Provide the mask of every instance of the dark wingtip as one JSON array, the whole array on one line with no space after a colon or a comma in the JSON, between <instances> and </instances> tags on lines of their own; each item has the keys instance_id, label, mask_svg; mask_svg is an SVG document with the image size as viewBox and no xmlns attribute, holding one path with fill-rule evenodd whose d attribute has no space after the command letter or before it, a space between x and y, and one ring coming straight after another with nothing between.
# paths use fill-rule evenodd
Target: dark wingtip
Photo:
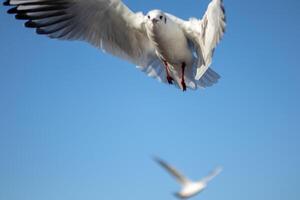
<instances>
[{"instance_id":1,"label":"dark wingtip","mask_svg":"<svg viewBox=\"0 0 300 200\"><path fill-rule=\"evenodd\" d=\"M27 21L25 24L25 27L32 28L36 28L37 24L36 23L31 21Z\"/></svg>"},{"instance_id":2,"label":"dark wingtip","mask_svg":"<svg viewBox=\"0 0 300 200\"><path fill-rule=\"evenodd\" d=\"M10 1L9 0L5 0L7 1L3 2L4 7L5 6L9 6L10 5Z\"/></svg>"},{"instance_id":3,"label":"dark wingtip","mask_svg":"<svg viewBox=\"0 0 300 200\"><path fill-rule=\"evenodd\" d=\"M14 7L10 9L6 12L9 14L16 14L18 12L17 7Z\"/></svg>"},{"instance_id":4,"label":"dark wingtip","mask_svg":"<svg viewBox=\"0 0 300 200\"><path fill-rule=\"evenodd\" d=\"M29 19L29 18L26 14L22 13L19 13L15 15L15 18L20 20Z\"/></svg>"},{"instance_id":5,"label":"dark wingtip","mask_svg":"<svg viewBox=\"0 0 300 200\"><path fill-rule=\"evenodd\" d=\"M153 160L159 164L163 165L164 163L164 162L160 157L154 156L153 155Z\"/></svg>"}]
</instances>

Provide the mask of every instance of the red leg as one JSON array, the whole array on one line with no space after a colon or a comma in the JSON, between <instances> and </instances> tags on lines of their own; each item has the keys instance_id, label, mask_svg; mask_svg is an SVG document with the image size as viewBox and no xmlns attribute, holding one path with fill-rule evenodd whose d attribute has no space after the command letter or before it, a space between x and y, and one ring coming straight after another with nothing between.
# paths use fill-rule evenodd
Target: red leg
<instances>
[{"instance_id":1,"label":"red leg","mask_svg":"<svg viewBox=\"0 0 300 200\"><path fill-rule=\"evenodd\" d=\"M164 59L163 62L165 66L167 76L167 80L169 84L173 84L173 79L170 75L169 72L169 68L168 64Z\"/></svg>"},{"instance_id":2,"label":"red leg","mask_svg":"<svg viewBox=\"0 0 300 200\"><path fill-rule=\"evenodd\" d=\"M185 91L186 91L186 85L184 76L185 74L186 63L182 63L182 73L181 80L182 90Z\"/></svg>"}]
</instances>

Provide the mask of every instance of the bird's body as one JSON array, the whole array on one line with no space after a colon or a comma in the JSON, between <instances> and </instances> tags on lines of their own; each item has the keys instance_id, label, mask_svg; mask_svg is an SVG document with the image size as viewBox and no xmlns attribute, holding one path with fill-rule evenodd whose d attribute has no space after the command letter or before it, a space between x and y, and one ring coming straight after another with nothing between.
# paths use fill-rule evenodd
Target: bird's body
<instances>
[{"instance_id":1,"label":"bird's body","mask_svg":"<svg viewBox=\"0 0 300 200\"><path fill-rule=\"evenodd\" d=\"M160 23L158 22L152 24L150 20L146 25L147 34L149 38L155 47L157 55L162 59L166 60L171 66L181 65L183 61L190 65L193 63L193 57L191 49L189 48L187 39L184 34L181 28L171 19L165 16L163 12L156 10L149 12L150 19L157 18L162 15L164 17L166 17L166 20L163 19Z\"/></svg>"},{"instance_id":2,"label":"bird's body","mask_svg":"<svg viewBox=\"0 0 300 200\"><path fill-rule=\"evenodd\" d=\"M25 23L25 27L36 28L36 33L63 40L83 40L109 53L127 60L135 64L150 77L154 77L160 81L167 83L173 83L180 88L184 90L187 88L193 89L209 87L217 82L220 77L215 71L209 69L215 47L222 37L225 30L225 14L222 0L212 0L202 20L192 19L186 21L164 12L157 10L150 11L146 16L141 13L134 13L120 0L11 0L5 0L4 5L13 7L7 13L14 14L17 19L29 20Z\"/></svg>"},{"instance_id":3,"label":"bird's body","mask_svg":"<svg viewBox=\"0 0 300 200\"><path fill-rule=\"evenodd\" d=\"M200 182L192 182L190 183L189 183L183 186L180 192L176 193L176 196L182 199L186 199L194 196L198 194L203 191L206 187L206 185L204 183Z\"/></svg>"},{"instance_id":4,"label":"bird's body","mask_svg":"<svg viewBox=\"0 0 300 200\"><path fill-rule=\"evenodd\" d=\"M175 196L181 199L187 199L192 197L198 194L204 190L206 189L208 183L219 174L222 170L222 168L218 167L207 176L199 181L192 181L187 178L184 176L177 170L173 167L162 160L158 158L154 159L172 175L173 175L182 186L181 190L177 193L175 193Z\"/></svg>"},{"instance_id":5,"label":"bird's body","mask_svg":"<svg viewBox=\"0 0 300 200\"><path fill-rule=\"evenodd\" d=\"M155 48L156 54L165 64L165 65L170 66L167 70L169 70L170 75L177 83L181 88L185 90L182 86L179 77L182 77L182 65L185 64L188 71L193 65L194 59L192 51L189 47L188 41L183 32L181 28L171 19L167 16L161 11L157 10L154 10L148 13L150 19L146 24L146 28L149 39L153 44ZM156 22L152 23L154 19ZM162 15L162 19L158 19L161 17Z\"/></svg>"}]
</instances>

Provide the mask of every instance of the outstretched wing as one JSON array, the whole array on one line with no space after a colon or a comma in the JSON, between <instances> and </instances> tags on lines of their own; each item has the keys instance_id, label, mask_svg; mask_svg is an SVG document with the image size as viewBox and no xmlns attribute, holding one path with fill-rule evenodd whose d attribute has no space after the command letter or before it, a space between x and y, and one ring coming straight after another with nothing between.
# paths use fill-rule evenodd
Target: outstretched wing
<instances>
[{"instance_id":1,"label":"outstretched wing","mask_svg":"<svg viewBox=\"0 0 300 200\"><path fill-rule=\"evenodd\" d=\"M163 81L163 72L158 70L162 67L158 60L153 46L146 35L144 24L145 16L141 13L134 13L120 0L6 0L3 5L14 6L7 12L15 15L16 18L26 20L25 26L31 28L35 28L38 34L46 35L52 38L67 40L80 40L88 42L94 46L114 55L130 61L138 66L149 75Z\"/></svg>"},{"instance_id":2,"label":"outstretched wing","mask_svg":"<svg viewBox=\"0 0 300 200\"><path fill-rule=\"evenodd\" d=\"M207 10L202 20L202 40L201 45L203 45L203 50L204 62L202 66L198 67L196 79L197 79L201 78L211 64L214 51L217 44L219 43L223 36L225 32L226 25L225 8L224 10L223 0L213 0L209 5Z\"/></svg>"},{"instance_id":3,"label":"outstretched wing","mask_svg":"<svg viewBox=\"0 0 300 200\"><path fill-rule=\"evenodd\" d=\"M200 20L193 18L188 21L185 21L169 14L167 15L180 26L181 26L184 31L186 36L193 44L198 57L197 66L197 70L196 79L200 80L203 75L204 75L211 64L212 60L213 53L216 46L224 35L226 25L225 10L223 4L223 0L213 0L209 5L204 17Z\"/></svg>"},{"instance_id":4,"label":"outstretched wing","mask_svg":"<svg viewBox=\"0 0 300 200\"><path fill-rule=\"evenodd\" d=\"M186 177L185 177L173 167L169 165L165 162L162 160L158 158L155 158L155 161L158 163L164 168L172 175L173 175L180 184L184 185L190 182Z\"/></svg>"},{"instance_id":5,"label":"outstretched wing","mask_svg":"<svg viewBox=\"0 0 300 200\"><path fill-rule=\"evenodd\" d=\"M212 180L214 178L221 173L223 169L220 167L219 167L214 170L207 176L200 181L204 182L206 184Z\"/></svg>"}]
</instances>

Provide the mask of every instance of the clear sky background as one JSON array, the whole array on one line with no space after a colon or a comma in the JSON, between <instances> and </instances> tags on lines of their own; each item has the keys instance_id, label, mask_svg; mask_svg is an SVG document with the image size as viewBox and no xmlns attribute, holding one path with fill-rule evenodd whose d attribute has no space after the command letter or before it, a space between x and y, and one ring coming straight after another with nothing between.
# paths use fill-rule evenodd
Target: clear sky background
<instances>
[{"instance_id":1,"label":"clear sky background","mask_svg":"<svg viewBox=\"0 0 300 200\"><path fill-rule=\"evenodd\" d=\"M63 42L36 35L33 30L25 29L21 22L6 14L6 8L0 5L0 192L1 200L138 200L174 200L172 193L179 189L177 183L151 159L153 155L158 155L181 170L190 177L196 179L205 175L218 164L224 166L224 172L209 185L208 189L194 199L217 200L299 200L300 158L300 78L299 58L300 32L300 0L256 0L248 1L225 0L228 23L227 33L217 49L212 67L222 75L221 81L212 88L184 93L177 89L147 77L130 63L103 53L83 42ZM124 0L132 10L146 12L152 9L159 8L186 19L191 16L202 17L210 0L175 0L154 1Z\"/></svg>"}]
</instances>

